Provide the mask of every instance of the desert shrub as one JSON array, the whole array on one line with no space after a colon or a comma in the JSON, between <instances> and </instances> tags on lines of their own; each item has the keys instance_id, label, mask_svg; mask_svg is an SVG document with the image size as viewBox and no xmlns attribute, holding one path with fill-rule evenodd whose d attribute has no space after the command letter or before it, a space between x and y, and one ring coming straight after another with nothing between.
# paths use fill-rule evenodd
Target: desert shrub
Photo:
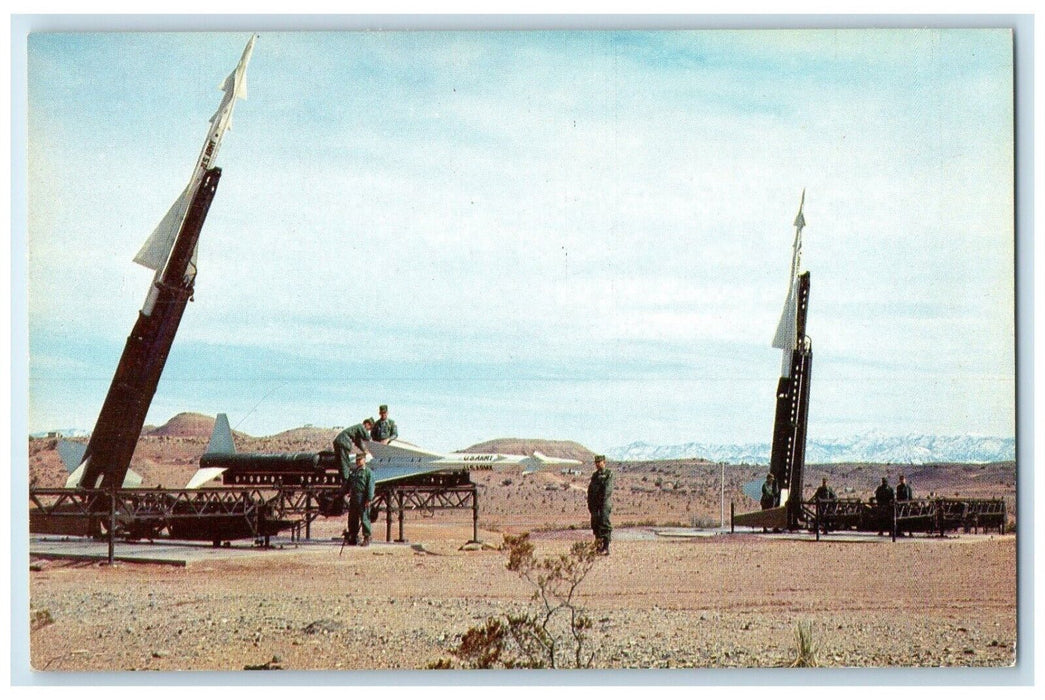
<instances>
[{"instance_id":1,"label":"desert shrub","mask_svg":"<svg viewBox=\"0 0 1045 700\"><path fill-rule=\"evenodd\" d=\"M30 610L30 628L32 632L54 623L54 619L50 611L46 609Z\"/></svg>"},{"instance_id":2,"label":"desert shrub","mask_svg":"<svg viewBox=\"0 0 1045 700\"><path fill-rule=\"evenodd\" d=\"M539 560L534 556L534 547L528 533L518 536L505 535L502 548L508 555L507 568L534 587L532 609L522 613L488 618L484 624L467 630L451 653L466 668L479 669L502 668L592 668L596 657L596 650L590 636L593 622L576 600L578 589L597 561L596 549L591 542L575 542L568 553ZM429 664L429 668L452 668L452 662L446 658Z\"/></svg>"},{"instance_id":3,"label":"desert shrub","mask_svg":"<svg viewBox=\"0 0 1045 700\"><path fill-rule=\"evenodd\" d=\"M796 656L790 667L794 668L799 667L818 667L819 663L817 657L818 648L813 638L812 623L808 621L803 623L801 621L796 624L795 632L796 652Z\"/></svg>"}]
</instances>

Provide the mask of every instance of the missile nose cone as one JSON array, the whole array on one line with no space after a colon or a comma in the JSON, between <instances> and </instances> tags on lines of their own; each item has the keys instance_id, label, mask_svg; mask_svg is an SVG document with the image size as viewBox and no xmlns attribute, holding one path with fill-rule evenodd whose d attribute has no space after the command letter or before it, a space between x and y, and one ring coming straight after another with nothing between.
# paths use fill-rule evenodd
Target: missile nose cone
<instances>
[{"instance_id":1,"label":"missile nose cone","mask_svg":"<svg viewBox=\"0 0 1045 700\"><path fill-rule=\"evenodd\" d=\"M804 206L805 188L803 188L800 203L799 211L796 217L793 225L798 228L802 228L806 225L803 212Z\"/></svg>"}]
</instances>

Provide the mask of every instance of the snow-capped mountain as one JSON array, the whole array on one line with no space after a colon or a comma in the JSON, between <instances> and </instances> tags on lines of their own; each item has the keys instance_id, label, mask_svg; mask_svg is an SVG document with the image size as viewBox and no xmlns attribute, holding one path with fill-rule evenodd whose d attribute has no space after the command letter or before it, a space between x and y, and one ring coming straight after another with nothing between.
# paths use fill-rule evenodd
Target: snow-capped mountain
<instances>
[{"instance_id":1,"label":"snow-capped mountain","mask_svg":"<svg viewBox=\"0 0 1045 700\"><path fill-rule=\"evenodd\" d=\"M968 436L941 436L923 435L887 436L872 432L845 438L808 441L806 451L806 463L831 463L854 462L915 464L938 462L977 463L1015 460L1015 438ZM608 450L607 455L612 459L622 461L645 461L692 458L735 464L768 464L771 448L770 443L727 444L691 443L664 446L636 442Z\"/></svg>"},{"instance_id":2,"label":"snow-capped mountain","mask_svg":"<svg viewBox=\"0 0 1045 700\"><path fill-rule=\"evenodd\" d=\"M90 436L90 431L77 428L60 429L31 433L28 437L35 438L45 438L52 435L67 438L84 438Z\"/></svg>"}]
</instances>

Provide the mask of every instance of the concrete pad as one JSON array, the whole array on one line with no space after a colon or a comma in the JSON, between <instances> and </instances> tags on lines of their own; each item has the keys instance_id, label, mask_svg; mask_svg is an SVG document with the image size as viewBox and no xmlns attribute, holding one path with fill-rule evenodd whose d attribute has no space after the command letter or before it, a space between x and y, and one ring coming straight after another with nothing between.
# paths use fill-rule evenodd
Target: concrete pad
<instances>
[{"instance_id":1,"label":"concrete pad","mask_svg":"<svg viewBox=\"0 0 1045 700\"><path fill-rule=\"evenodd\" d=\"M336 553L341 549L342 539L318 539L293 541L288 537L271 537L269 547L256 546L249 540L232 541L229 546L215 547L209 543L169 540L127 542L116 540L114 547L114 561L133 563L151 563L185 567L198 562L239 559L247 557L275 557L314 551L330 551ZM30 537L29 555L36 557L58 559L71 559L87 561L108 561L108 541L87 538L34 535ZM399 543L387 543L383 542L371 542L370 549L405 546Z\"/></svg>"},{"instance_id":2,"label":"concrete pad","mask_svg":"<svg viewBox=\"0 0 1045 700\"><path fill-rule=\"evenodd\" d=\"M990 540L1000 540L1014 537L1014 535L1000 535L996 533L967 533L949 532L944 536L919 533L909 537L896 537L896 543L919 542L923 543L940 542L980 542ZM880 536L873 532L845 531L834 531L827 534L821 534L819 542L887 542L892 543L891 535L887 534ZM757 530L737 529L734 534L752 536L770 540L816 541L815 533L804 531L773 533L763 533Z\"/></svg>"},{"instance_id":3,"label":"concrete pad","mask_svg":"<svg viewBox=\"0 0 1045 700\"><path fill-rule=\"evenodd\" d=\"M658 528L654 530L654 534L658 537L665 538L707 538L716 536L723 533L717 529L702 529L674 527L669 528Z\"/></svg>"}]
</instances>

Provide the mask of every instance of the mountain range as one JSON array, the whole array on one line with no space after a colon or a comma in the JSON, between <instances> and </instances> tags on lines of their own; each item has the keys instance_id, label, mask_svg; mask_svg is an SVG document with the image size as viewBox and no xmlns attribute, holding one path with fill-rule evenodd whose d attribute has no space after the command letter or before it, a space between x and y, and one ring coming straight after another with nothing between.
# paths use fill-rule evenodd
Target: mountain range
<instances>
[{"instance_id":1,"label":"mountain range","mask_svg":"<svg viewBox=\"0 0 1045 700\"><path fill-rule=\"evenodd\" d=\"M851 463L890 463L901 464L1002 462L1015 460L1015 438L972 436L940 436L916 434L891 436L871 431L863 434L842 438L807 441L806 462L812 464ZM768 464L771 448L770 443L749 443L741 444L693 442L671 445L656 445L641 441L606 450L606 456L615 461L651 461L689 459L702 459L718 463L761 465ZM469 447L465 451L500 451L529 454L533 449L552 450L556 456L566 456L587 461L592 457L589 449L576 443L554 443L503 439ZM195 436L205 439L213 427L214 418L191 413L181 413L160 427L144 426L143 435L168 436ZM52 433L67 438L81 438L89 436L89 431L70 428L33 434L29 437L43 438ZM308 426L297 430L320 434L313 442L317 444L329 442L336 430L332 428L320 430ZM293 436L296 431L287 431L275 438Z\"/></svg>"},{"instance_id":2,"label":"mountain range","mask_svg":"<svg viewBox=\"0 0 1045 700\"><path fill-rule=\"evenodd\" d=\"M941 436L925 435L887 436L872 431L861 435L825 440L808 440L806 448L806 463L880 463L921 464L937 462L968 463L1002 462L1015 460L1015 438L968 436ZM771 448L770 443L721 444L694 442L672 445L654 445L644 442L635 442L606 451L609 458L620 461L647 461L695 458L732 464L768 464Z\"/></svg>"}]
</instances>

